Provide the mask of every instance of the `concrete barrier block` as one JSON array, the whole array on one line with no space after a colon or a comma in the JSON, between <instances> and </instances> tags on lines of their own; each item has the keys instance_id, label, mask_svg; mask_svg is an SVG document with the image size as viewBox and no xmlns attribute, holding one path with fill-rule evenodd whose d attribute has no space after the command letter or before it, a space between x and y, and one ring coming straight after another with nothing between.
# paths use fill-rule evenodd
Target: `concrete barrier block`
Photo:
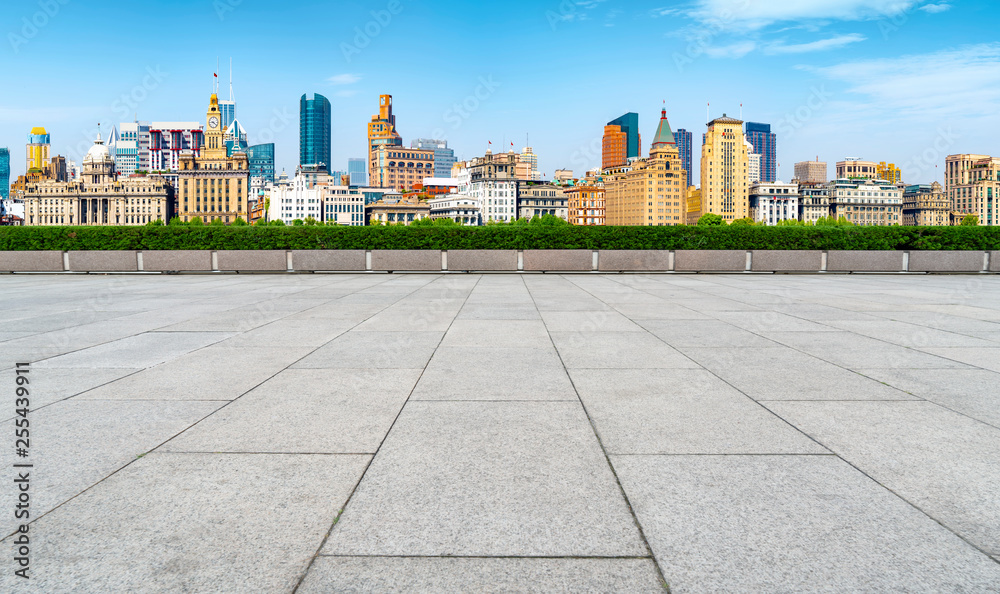
<instances>
[{"instance_id":1,"label":"concrete barrier block","mask_svg":"<svg viewBox=\"0 0 1000 594\"><path fill-rule=\"evenodd\" d=\"M449 271L517 271L517 250L448 250L447 255L447 265Z\"/></svg>"},{"instance_id":2,"label":"concrete barrier block","mask_svg":"<svg viewBox=\"0 0 1000 594\"><path fill-rule=\"evenodd\" d=\"M992 251L990 254L990 265L989 270L992 272L1000 272L1000 251Z\"/></svg>"},{"instance_id":3,"label":"concrete barrier block","mask_svg":"<svg viewBox=\"0 0 1000 594\"><path fill-rule=\"evenodd\" d=\"M440 250L371 250L371 262L372 270L379 271L442 271L442 258Z\"/></svg>"},{"instance_id":4,"label":"concrete barrier block","mask_svg":"<svg viewBox=\"0 0 1000 594\"><path fill-rule=\"evenodd\" d=\"M91 251L68 251L69 270L77 272L133 272L138 271L137 258L137 252L130 250L95 250Z\"/></svg>"},{"instance_id":5,"label":"concrete barrier block","mask_svg":"<svg viewBox=\"0 0 1000 594\"><path fill-rule=\"evenodd\" d=\"M63 252L59 251L0 251L0 271L5 272L63 272Z\"/></svg>"},{"instance_id":6,"label":"concrete barrier block","mask_svg":"<svg viewBox=\"0 0 1000 594\"><path fill-rule=\"evenodd\" d=\"M365 250L292 250L292 259L293 269L297 271L364 271L366 267Z\"/></svg>"},{"instance_id":7,"label":"concrete barrier block","mask_svg":"<svg viewBox=\"0 0 1000 594\"><path fill-rule=\"evenodd\" d=\"M978 272L983 270L984 258L984 251L911 251L909 257L909 272Z\"/></svg>"},{"instance_id":8,"label":"concrete barrier block","mask_svg":"<svg viewBox=\"0 0 1000 594\"><path fill-rule=\"evenodd\" d=\"M143 271L212 271L211 250L155 250L142 252L143 264Z\"/></svg>"},{"instance_id":9,"label":"concrete barrier block","mask_svg":"<svg viewBox=\"0 0 1000 594\"><path fill-rule=\"evenodd\" d=\"M904 252L900 251L838 250L828 251L827 271L836 272L898 272L903 271Z\"/></svg>"},{"instance_id":10,"label":"concrete barrier block","mask_svg":"<svg viewBox=\"0 0 1000 594\"><path fill-rule=\"evenodd\" d=\"M626 271L659 272L670 270L669 251L665 250L599 250L599 263L598 270L603 271Z\"/></svg>"},{"instance_id":11,"label":"concrete barrier block","mask_svg":"<svg viewBox=\"0 0 1000 594\"><path fill-rule=\"evenodd\" d=\"M593 250L523 250L523 271L593 271Z\"/></svg>"},{"instance_id":12,"label":"concrete barrier block","mask_svg":"<svg viewBox=\"0 0 1000 594\"><path fill-rule=\"evenodd\" d=\"M287 271L287 258L285 250L218 250L217 255L217 263L219 271L244 271L251 272L255 271L262 272Z\"/></svg>"},{"instance_id":13,"label":"concrete barrier block","mask_svg":"<svg viewBox=\"0 0 1000 594\"><path fill-rule=\"evenodd\" d=\"M753 250L752 255L752 270L766 272L819 272L822 267L822 252L817 250Z\"/></svg>"},{"instance_id":14,"label":"concrete barrier block","mask_svg":"<svg viewBox=\"0 0 1000 594\"><path fill-rule=\"evenodd\" d=\"M675 254L675 271L741 272L746 270L746 251L742 250L677 250Z\"/></svg>"}]
</instances>

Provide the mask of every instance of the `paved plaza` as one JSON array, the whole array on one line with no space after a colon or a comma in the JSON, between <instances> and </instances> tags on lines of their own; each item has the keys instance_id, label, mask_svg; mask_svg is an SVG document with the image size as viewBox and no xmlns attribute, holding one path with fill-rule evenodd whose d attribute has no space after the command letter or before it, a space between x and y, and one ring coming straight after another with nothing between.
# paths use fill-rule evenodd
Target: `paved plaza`
<instances>
[{"instance_id":1,"label":"paved plaza","mask_svg":"<svg viewBox=\"0 0 1000 594\"><path fill-rule=\"evenodd\" d=\"M645 592L1000 592L1000 276L315 274L311 275L2 275L0 381L4 386L3 567L0 592ZM14 576L15 485L14 392L16 362L30 362L31 581Z\"/></svg>"}]
</instances>

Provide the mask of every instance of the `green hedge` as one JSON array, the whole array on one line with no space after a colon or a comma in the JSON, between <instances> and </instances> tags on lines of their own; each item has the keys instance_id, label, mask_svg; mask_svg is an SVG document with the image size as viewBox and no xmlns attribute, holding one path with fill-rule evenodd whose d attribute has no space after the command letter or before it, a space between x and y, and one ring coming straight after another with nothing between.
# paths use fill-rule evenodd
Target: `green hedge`
<instances>
[{"instance_id":1,"label":"green hedge","mask_svg":"<svg viewBox=\"0 0 1000 594\"><path fill-rule=\"evenodd\" d=\"M525 226L447 227L336 227L314 226L273 227L159 226L125 227L0 227L0 250L160 250L183 249L239 250L250 249L641 249L678 250L682 249L883 250L1000 250L1000 227L809 227L703 226L651 227L573 226L553 227Z\"/></svg>"}]
</instances>

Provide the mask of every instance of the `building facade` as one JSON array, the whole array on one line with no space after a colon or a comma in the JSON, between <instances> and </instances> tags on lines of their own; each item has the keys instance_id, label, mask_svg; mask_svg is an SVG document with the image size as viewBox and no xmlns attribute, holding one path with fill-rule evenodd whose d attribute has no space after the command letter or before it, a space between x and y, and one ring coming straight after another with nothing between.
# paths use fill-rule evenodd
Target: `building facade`
<instances>
[{"instance_id":1,"label":"building facade","mask_svg":"<svg viewBox=\"0 0 1000 594\"><path fill-rule=\"evenodd\" d=\"M362 226L366 225L365 216L365 195L356 188L342 185L326 185L321 188L322 192L322 205L324 212L324 220L328 223L334 223L344 226Z\"/></svg>"},{"instance_id":2,"label":"building facade","mask_svg":"<svg viewBox=\"0 0 1000 594\"><path fill-rule=\"evenodd\" d=\"M517 218L518 181L526 179L527 166L519 160L519 155L513 152L494 154L488 150L484 156L464 162L458 162L453 168L452 176L458 183L457 192L474 198L479 202L483 222L509 222Z\"/></svg>"},{"instance_id":3,"label":"building facade","mask_svg":"<svg viewBox=\"0 0 1000 594\"><path fill-rule=\"evenodd\" d=\"M552 215L568 221L568 211L567 198L563 187L554 184L529 182L520 181L517 192L518 218L525 219L530 219L536 216Z\"/></svg>"},{"instance_id":4,"label":"building facade","mask_svg":"<svg viewBox=\"0 0 1000 594\"><path fill-rule=\"evenodd\" d=\"M430 208L427 201L420 200L414 196L404 197L397 195L391 196L387 195L377 202L365 207L367 221L379 224L397 224L408 225L416 221L430 216Z\"/></svg>"},{"instance_id":5,"label":"building facade","mask_svg":"<svg viewBox=\"0 0 1000 594\"><path fill-rule=\"evenodd\" d=\"M686 225L686 207L687 183L686 174L681 166L679 153L664 109L650 149L649 157L645 159L635 159L627 166L607 170L603 176L605 189L606 225L653 226Z\"/></svg>"},{"instance_id":6,"label":"building facade","mask_svg":"<svg viewBox=\"0 0 1000 594\"><path fill-rule=\"evenodd\" d=\"M28 135L28 141L26 147L26 172L30 172L34 169L44 173L50 162L50 136L47 132L44 127L33 127Z\"/></svg>"},{"instance_id":7,"label":"building facade","mask_svg":"<svg viewBox=\"0 0 1000 594\"><path fill-rule=\"evenodd\" d=\"M902 215L902 224L909 226L947 226L951 224L951 203L939 182L933 182L932 184L912 185L906 187L903 194Z\"/></svg>"},{"instance_id":8,"label":"building facade","mask_svg":"<svg viewBox=\"0 0 1000 594\"><path fill-rule=\"evenodd\" d=\"M456 161L453 149L449 148L446 140L424 139L411 140L411 148L418 149L429 150L433 151L434 166L433 177L450 177L452 167Z\"/></svg>"},{"instance_id":9,"label":"building facade","mask_svg":"<svg viewBox=\"0 0 1000 594\"><path fill-rule=\"evenodd\" d=\"M878 165L874 162L866 161L859 159L847 159L836 163L836 177L838 180L843 179L877 179L878 175L877 171Z\"/></svg>"},{"instance_id":10,"label":"building facade","mask_svg":"<svg viewBox=\"0 0 1000 594\"><path fill-rule=\"evenodd\" d=\"M693 135L690 131L683 129L679 129L674 132L674 136L678 149L681 161L681 166L686 173L689 181L693 179L692 152Z\"/></svg>"},{"instance_id":11,"label":"building facade","mask_svg":"<svg viewBox=\"0 0 1000 594\"><path fill-rule=\"evenodd\" d=\"M427 202L431 219L449 218L464 226L478 226L483 223L478 200L473 197L456 193L452 193L430 198Z\"/></svg>"},{"instance_id":12,"label":"building facade","mask_svg":"<svg viewBox=\"0 0 1000 594\"><path fill-rule=\"evenodd\" d=\"M816 161L797 162L794 167L794 179L801 183L815 183L824 184L828 181L827 176L828 167L826 162L820 162L817 157Z\"/></svg>"},{"instance_id":13,"label":"building facade","mask_svg":"<svg viewBox=\"0 0 1000 594\"><path fill-rule=\"evenodd\" d=\"M748 158L748 183L752 185L752 184L761 182L761 171L762 155L755 153L753 145L747 142Z\"/></svg>"},{"instance_id":14,"label":"building facade","mask_svg":"<svg viewBox=\"0 0 1000 594\"><path fill-rule=\"evenodd\" d=\"M830 189L825 182L807 182L799 181L799 220L804 223L811 223L815 224L820 218L827 218L831 215L830 208Z\"/></svg>"},{"instance_id":15,"label":"building facade","mask_svg":"<svg viewBox=\"0 0 1000 594\"><path fill-rule=\"evenodd\" d=\"M606 220L606 212L605 189L602 185L582 183L565 189L564 192L567 198L568 222L574 225L589 226L604 225Z\"/></svg>"},{"instance_id":16,"label":"building facade","mask_svg":"<svg viewBox=\"0 0 1000 594\"><path fill-rule=\"evenodd\" d=\"M840 179L829 183L830 216L837 219L841 217L856 225L873 226L889 226L902 224L902 191L895 185L880 180L862 179Z\"/></svg>"},{"instance_id":17,"label":"building facade","mask_svg":"<svg viewBox=\"0 0 1000 594\"><path fill-rule=\"evenodd\" d=\"M368 144L369 148L368 159L369 185L377 187L392 187L382 185L383 181L378 178L379 163L378 158L380 150L384 147L402 147L402 137L396 132L395 117L392 110L392 95L380 95L379 113L372 116L368 126Z\"/></svg>"},{"instance_id":18,"label":"building facade","mask_svg":"<svg viewBox=\"0 0 1000 594\"><path fill-rule=\"evenodd\" d=\"M212 93L206 115L205 141L199 157L192 150L183 151L179 159L177 200L178 214L185 223L196 217L200 217L205 222L220 220L226 224L234 222L238 216L246 221L249 217L249 165L246 153L238 152L229 157L226 149L217 95Z\"/></svg>"},{"instance_id":19,"label":"building facade","mask_svg":"<svg viewBox=\"0 0 1000 594\"><path fill-rule=\"evenodd\" d=\"M4 147L0 147L0 199L7 200L10 198L10 156L9 149Z\"/></svg>"},{"instance_id":20,"label":"building facade","mask_svg":"<svg viewBox=\"0 0 1000 594\"><path fill-rule=\"evenodd\" d=\"M752 153L760 155L760 182L775 182L777 178L776 134L772 132L770 124L747 122L745 126L746 130L745 135L748 141L753 147Z\"/></svg>"},{"instance_id":21,"label":"building facade","mask_svg":"<svg viewBox=\"0 0 1000 594\"><path fill-rule=\"evenodd\" d=\"M771 226L787 220L799 220L800 215L799 188L797 183L785 183L780 182L759 182L751 185L749 192L750 217L756 222Z\"/></svg>"},{"instance_id":22,"label":"building facade","mask_svg":"<svg viewBox=\"0 0 1000 594\"><path fill-rule=\"evenodd\" d=\"M97 139L84 158L80 179L75 181L59 181L44 179L28 184L24 191L25 225L69 225L102 226L143 225L157 220L167 223L172 216L174 195L174 187L161 176L137 176L119 180L115 170L114 159L98 133Z\"/></svg>"},{"instance_id":23,"label":"building facade","mask_svg":"<svg viewBox=\"0 0 1000 594\"><path fill-rule=\"evenodd\" d=\"M702 199L702 214L711 213L719 215L727 222L749 217L748 194L749 154L743 132L743 121L725 115L708 123L708 131L705 135L703 144L700 170Z\"/></svg>"},{"instance_id":24,"label":"building facade","mask_svg":"<svg viewBox=\"0 0 1000 594\"><path fill-rule=\"evenodd\" d=\"M331 105L327 98L319 94L315 94L309 99L307 94L303 94L300 99L300 150L299 165L313 165L324 167L329 171L331 167Z\"/></svg>"},{"instance_id":25,"label":"building facade","mask_svg":"<svg viewBox=\"0 0 1000 594\"><path fill-rule=\"evenodd\" d=\"M379 145L374 154L374 162L375 166L371 171L370 181L376 186L390 188L403 192L409 191L427 177L433 177L435 169L434 150L409 148L397 145Z\"/></svg>"},{"instance_id":26,"label":"building facade","mask_svg":"<svg viewBox=\"0 0 1000 594\"><path fill-rule=\"evenodd\" d=\"M1000 198L1000 158L976 154L957 154L946 157L945 182L945 193L951 204L952 210L963 215L973 214L978 216L978 223L982 226L991 226L1000 224L1000 214L997 203Z\"/></svg>"},{"instance_id":27,"label":"building facade","mask_svg":"<svg viewBox=\"0 0 1000 594\"><path fill-rule=\"evenodd\" d=\"M231 155L235 152L246 152L249 146L247 140L247 133L238 120L239 119L233 119L225 130L224 140L227 150L227 154Z\"/></svg>"},{"instance_id":28,"label":"building facade","mask_svg":"<svg viewBox=\"0 0 1000 594\"><path fill-rule=\"evenodd\" d=\"M624 165L632 158L637 158L641 156L641 141L638 124L638 113L629 112L607 123L605 127L602 142L602 169Z\"/></svg>"},{"instance_id":29,"label":"building facade","mask_svg":"<svg viewBox=\"0 0 1000 594\"><path fill-rule=\"evenodd\" d=\"M350 178L350 185L355 186L368 186L367 160L364 158L348 158L348 174ZM451 173L449 168L447 175Z\"/></svg>"},{"instance_id":30,"label":"building facade","mask_svg":"<svg viewBox=\"0 0 1000 594\"><path fill-rule=\"evenodd\" d=\"M902 184L901 169L892 163L887 163L883 161L876 166L876 179L887 181L894 184Z\"/></svg>"},{"instance_id":31,"label":"building facade","mask_svg":"<svg viewBox=\"0 0 1000 594\"><path fill-rule=\"evenodd\" d=\"M288 225L297 219L302 220L311 217L319 222L325 220L323 205L323 200L326 184L319 185L311 184L308 178L299 174L290 180L286 178L272 185L268 191L269 205L268 220L281 220Z\"/></svg>"},{"instance_id":32,"label":"building facade","mask_svg":"<svg viewBox=\"0 0 1000 594\"><path fill-rule=\"evenodd\" d=\"M251 180L258 179L265 185L274 183L275 177L275 160L274 143L265 143L247 147L246 152Z\"/></svg>"}]
</instances>

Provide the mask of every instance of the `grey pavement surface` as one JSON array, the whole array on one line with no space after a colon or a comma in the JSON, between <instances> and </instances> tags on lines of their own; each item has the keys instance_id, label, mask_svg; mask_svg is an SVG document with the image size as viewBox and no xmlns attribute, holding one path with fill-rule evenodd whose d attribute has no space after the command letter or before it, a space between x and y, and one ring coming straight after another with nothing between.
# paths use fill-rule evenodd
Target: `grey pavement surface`
<instances>
[{"instance_id":1,"label":"grey pavement surface","mask_svg":"<svg viewBox=\"0 0 1000 594\"><path fill-rule=\"evenodd\" d=\"M315 275L0 275L4 327L0 328L0 382L4 383L3 528L2 592L854 592L999 592L1000 576L1000 278L995 276L319 274ZM31 463L30 581L14 576L16 484L13 463ZM16 362L30 362L30 456L14 454Z\"/></svg>"}]
</instances>

